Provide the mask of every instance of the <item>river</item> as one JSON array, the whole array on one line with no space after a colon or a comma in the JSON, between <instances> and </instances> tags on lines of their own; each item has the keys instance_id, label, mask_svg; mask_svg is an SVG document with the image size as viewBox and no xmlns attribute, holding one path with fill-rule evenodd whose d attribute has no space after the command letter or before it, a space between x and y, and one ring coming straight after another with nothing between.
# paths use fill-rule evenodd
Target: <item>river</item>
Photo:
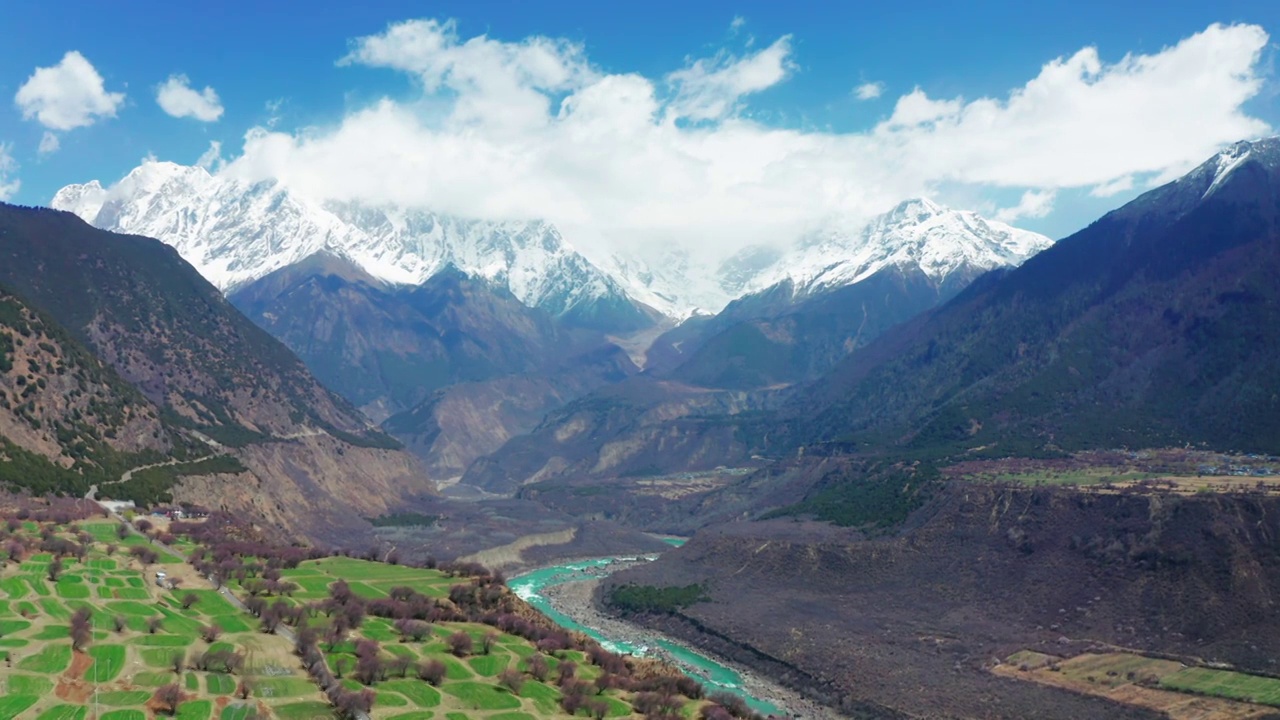
<instances>
[{"instance_id":1,"label":"river","mask_svg":"<svg viewBox=\"0 0 1280 720\"><path fill-rule=\"evenodd\" d=\"M611 565L627 565L643 559L655 559L656 555L640 557L611 557L571 562L539 569L511 578L508 584L516 594L566 628L582 632L594 638L610 651L641 656L657 656L676 664L689 675L703 683L710 692L725 691L742 697L755 710L764 714L784 715L783 711L772 703L752 695L746 689L747 684L737 671L683 645L672 642L638 626L628 625L628 636L607 635L600 629L584 625L555 607L545 593L548 588L568 583L579 582L609 574ZM676 539L668 539L669 544L677 546L681 543ZM619 623L607 623L616 627Z\"/></svg>"}]
</instances>

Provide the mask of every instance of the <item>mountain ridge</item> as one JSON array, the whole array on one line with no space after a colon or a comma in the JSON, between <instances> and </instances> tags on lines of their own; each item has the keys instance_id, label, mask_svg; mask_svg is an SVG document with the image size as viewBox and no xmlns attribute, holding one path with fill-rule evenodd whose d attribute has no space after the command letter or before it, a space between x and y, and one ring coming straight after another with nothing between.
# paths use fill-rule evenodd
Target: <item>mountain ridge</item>
<instances>
[{"instance_id":1,"label":"mountain ridge","mask_svg":"<svg viewBox=\"0 0 1280 720\"><path fill-rule=\"evenodd\" d=\"M50 206L72 212L102 228L157 237L174 246L213 283L227 293L323 251L343 256L380 281L396 285L418 286L449 266L506 288L522 302L579 325L620 333L650 327L659 315L679 321L698 314L718 313L731 301L791 280L799 297L857 282L888 266L916 266L940 283L956 270L972 273L1018 262L1051 243L1047 238L920 198L905 201L866 224L831 218L799 239L780 238L778 247L752 246L710 267L677 246L652 247L643 252L585 253L575 250L554 225L542 220L502 221L469 220L427 211L368 206L355 202L314 202L301 197L277 181L246 182L210 173L202 167L148 160L109 188L96 181L61 188Z\"/></svg>"},{"instance_id":2,"label":"mountain ridge","mask_svg":"<svg viewBox=\"0 0 1280 720\"><path fill-rule=\"evenodd\" d=\"M277 181L245 182L211 174L203 168L148 160L109 189L96 182L64 187L54 196L50 206L73 213L100 228L155 237L173 246L209 280L225 293L324 251L346 257L375 278L394 285L418 286L450 265L504 287L530 307L541 307L572 322L631 330L651 324L650 311L632 302L616 284L561 238L558 229L543 221L494 221L468 220L429 212L370 207L348 202L316 203L299 196Z\"/></svg>"},{"instance_id":3,"label":"mountain ridge","mask_svg":"<svg viewBox=\"0 0 1280 720\"><path fill-rule=\"evenodd\" d=\"M865 434L879 428L896 435L918 418L907 441L915 446L977 447L994 442L1007 453L1017 436L1035 446L1081 447L1104 437L1131 446L1238 441L1254 451L1270 448L1270 389L1280 388L1280 368L1266 354L1280 342L1272 331L1276 298L1268 273L1280 272L1280 137L1229 147L1180 179L1150 191L1015 269L969 287L952 303L889 334L878 351L849 358L805 397L836 398L803 434L811 440Z\"/></svg>"},{"instance_id":4,"label":"mountain ridge","mask_svg":"<svg viewBox=\"0 0 1280 720\"><path fill-rule=\"evenodd\" d=\"M171 247L151 238L110 233L93 227L68 212L0 205L0 281L53 320L109 370L130 386L116 395L152 407L174 445L235 456L249 473L222 475L204 486L207 491L183 499L238 512L254 511L299 533L339 528L360 533L363 519L436 491L413 458L344 400L321 386L292 352L239 312ZM139 465L179 456L157 446ZM103 480L130 467L112 462ZM359 478L362 492L353 492L346 478ZM182 483L172 493L182 495Z\"/></svg>"}]
</instances>

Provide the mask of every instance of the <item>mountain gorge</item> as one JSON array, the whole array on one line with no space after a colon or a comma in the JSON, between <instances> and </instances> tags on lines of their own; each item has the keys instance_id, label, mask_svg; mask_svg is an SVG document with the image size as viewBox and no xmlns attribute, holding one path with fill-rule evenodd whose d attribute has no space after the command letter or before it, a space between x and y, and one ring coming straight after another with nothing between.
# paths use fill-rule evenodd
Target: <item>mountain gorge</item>
<instances>
[{"instance_id":1,"label":"mountain gorge","mask_svg":"<svg viewBox=\"0 0 1280 720\"><path fill-rule=\"evenodd\" d=\"M581 398L587 407L607 407L594 391L654 409L642 424L608 422L582 437L594 442L640 426L653 429L674 418L759 410L774 402L771 389L813 379L886 329L944 301L983 271L1020 262L1050 242L1045 238L921 200L907 201L859 231L834 221L788 249L748 248L709 272L676 247L650 262L614 255L598 267L569 247L549 224L473 222L425 212L306 201L276 182L247 184L196 168L149 161L106 190L96 183L64 187L53 203L105 228L150 233L174 247L226 293L232 303L300 356L318 377L408 445L438 482L451 483L492 452L529 458L555 446L538 439L563 417L574 417ZM663 335L660 330L696 309L690 298L713 305L737 297L718 316L697 316ZM491 474L507 462L498 456L470 472L472 479ZM657 436L627 444L640 456ZM710 462L716 453L707 445L689 454ZM564 459L564 471L589 461L576 456ZM518 449L524 442L540 446L533 456ZM509 480L478 484L512 489ZM763 391L760 398L732 394Z\"/></svg>"},{"instance_id":2,"label":"mountain gorge","mask_svg":"<svg viewBox=\"0 0 1280 720\"><path fill-rule=\"evenodd\" d=\"M770 444L739 428L744 423L770 423L787 396L806 383L813 382L891 328L950 299L985 271L1017 264L1050 243L1046 238L917 199L905 202L854 235L835 232L804 247L793 262L777 259L773 277L786 276L764 289L738 298L715 317L693 319L660 336L647 351L646 375L598 391L550 415L529 436L517 439L470 469L462 482L505 493L525 484L563 478L610 478L712 470L719 466L748 464Z\"/></svg>"},{"instance_id":3,"label":"mountain gorge","mask_svg":"<svg viewBox=\"0 0 1280 720\"><path fill-rule=\"evenodd\" d=\"M1091 670L1072 684L1067 663L1102 663L1114 657L1175 659L1174 668L1222 668L1271 675L1277 560L1277 399L1280 395L1275 278L1280 270L1280 137L1235 144L1178 180L1150 191L1017 267L985 275L942 306L896 327L781 401L768 416L721 417L751 454L771 458L754 470L686 495L681 508L656 506L623 515L650 527L699 529L687 547L611 579L614 586L682 587L696 582L710 600L644 621L781 675L856 710L862 702L933 717L1122 717L1151 707L1174 717L1228 717L1220 713L1269 713L1256 705L1211 706L1169 691L1173 686ZM559 507L609 511L576 484L564 489L540 483L528 488ZM1048 658L1050 679L1035 682L1016 661L1028 650ZM1071 707L1100 697L1123 705Z\"/></svg>"}]
</instances>

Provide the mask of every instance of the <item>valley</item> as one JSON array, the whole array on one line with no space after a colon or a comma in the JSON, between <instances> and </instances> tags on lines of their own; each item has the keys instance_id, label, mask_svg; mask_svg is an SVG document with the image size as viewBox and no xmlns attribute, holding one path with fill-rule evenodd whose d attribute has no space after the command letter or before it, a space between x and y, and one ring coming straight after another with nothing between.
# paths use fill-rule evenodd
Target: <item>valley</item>
<instances>
[{"instance_id":1,"label":"valley","mask_svg":"<svg viewBox=\"0 0 1280 720\"><path fill-rule=\"evenodd\" d=\"M219 140L193 165L145 157L116 180L61 183L47 208L10 205L8 145L0 142L0 455L0 720L258 720L534 720L580 717L645 720L1145 718L1247 720L1280 717L1280 136L1234 140L1268 124L1242 123L1180 145L1179 155L1090 180L1027 180L1037 155L939 142L928 155L962 168L990 161L975 181L956 168L888 183L863 167L911 165L916 136L961 129L1034 102L1073 72L1083 92L1152 68L1216 67L1221 57L1165 66L1134 55L1106 66L1095 48L1046 64L1043 78L1002 100L931 97L918 85L849 147L887 143L857 164L833 132L774 127L778 155L716 164L726 126L748 138L772 121L741 113L757 82L727 50L664 76L664 87L585 62L586 44L537 36L516 47L484 34L462 44L454 21L417 20L353 41L332 69L358 64L410 74L412 91L433 98L409 114L389 95L361 119L382 122L361 144L399 137L405 149L275 174L278 164L346 126L249 130L241 157L223 159ZM595 113L622 97L638 148L625 183L568 150L620 148ZM560 162L614 196L594 206L573 183L453 182L471 170L515 176ZM534 141L488 155L481 141L534 128L573 139L557 152L531 153ZM749 52L788 77L791 35ZM413 143L461 130L465 149L415 157ZM501 128L439 111L453 103L480 113L509 107ZM1015 225L1044 229L1055 212L1075 222L1058 240ZM381 192L334 189L368 172L374 164ZM1114 160L1081 153L1073 178ZM867 83L848 102L874 102L883 87ZM680 145L651 153L649 130ZM1210 26L1215 43L1246 26ZM59 135L47 134L38 157L58 151ZM714 212L716 230L684 219ZM982 210L947 207L922 191ZM408 177L389 171L416 157Z\"/></svg>"},{"instance_id":2,"label":"valley","mask_svg":"<svg viewBox=\"0 0 1280 720\"><path fill-rule=\"evenodd\" d=\"M0 682L0 717L147 717L159 714L191 719L226 718L491 718L517 719L571 717L580 707L596 717L633 717L649 705L680 709L679 687L694 693L691 709L716 707L675 670L655 662L614 655L587 638L563 631L471 563L428 568L388 564L266 543L249 526L218 513L205 520L152 523L144 517L117 520L88 500L45 503L16 496L0 496L7 517L0 617L0 656L11 670Z\"/></svg>"}]
</instances>

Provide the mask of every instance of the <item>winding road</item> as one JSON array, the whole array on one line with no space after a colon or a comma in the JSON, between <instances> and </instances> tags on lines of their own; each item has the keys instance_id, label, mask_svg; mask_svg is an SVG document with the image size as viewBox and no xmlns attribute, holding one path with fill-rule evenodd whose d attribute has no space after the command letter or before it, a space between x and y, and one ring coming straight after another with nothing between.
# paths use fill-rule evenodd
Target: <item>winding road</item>
<instances>
[{"instance_id":1,"label":"winding road","mask_svg":"<svg viewBox=\"0 0 1280 720\"><path fill-rule=\"evenodd\" d=\"M119 479L102 483L102 487L128 482L136 472L161 467L195 463L214 457L232 453L225 445L197 431L190 431L192 436L204 443L214 450L213 454L192 460L178 460L174 459L162 462L142 465L124 471ZM284 441L330 434L325 429L305 427L302 430L284 435L271 435L272 440L279 441ZM100 485L95 484L90 487L83 498L97 502L96 496Z\"/></svg>"}]
</instances>

